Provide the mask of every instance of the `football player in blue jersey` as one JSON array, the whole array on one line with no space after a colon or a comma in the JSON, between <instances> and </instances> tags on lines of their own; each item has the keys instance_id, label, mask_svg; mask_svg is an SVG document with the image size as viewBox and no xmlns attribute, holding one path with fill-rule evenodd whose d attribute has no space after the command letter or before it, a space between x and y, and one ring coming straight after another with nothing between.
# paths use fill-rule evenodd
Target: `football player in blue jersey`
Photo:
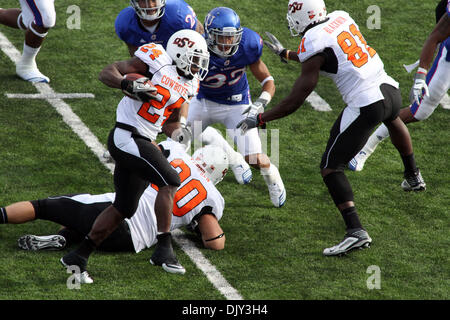
<instances>
[{"instance_id":1,"label":"football player in blue jersey","mask_svg":"<svg viewBox=\"0 0 450 320\"><path fill-rule=\"evenodd\" d=\"M401 110L399 115L405 124L424 120L430 117L450 87L450 21L449 12L450 0L441 0L436 9L436 27L430 35L422 50L421 58L419 62L419 68L415 76L414 81L415 81L410 94L411 105ZM364 167L365 162L375 150L379 143L389 136L388 128L382 123L375 131L361 150L348 164L349 169L353 171L361 171ZM440 43L439 49L432 66L430 70L427 71L438 43Z\"/></svg>"},{"instance_id":2,"label":"football player in blue jersey","mask_svg":"<svg viewBox=\"0 0 450 320\"><path fill-rule=\"evenodd\" d=\"M191 29L203 34L204 30L202 24L198 21L194 11L184 0L130 0L130 6L122 10L117 17L115 23L115 30L120 39L127 44L130 56L133 56L138 47L144 44L151 43L161 44L165 48L168 40L173 33L183 29Z\"/></svg>"},{"instance_id":3,"label":"football player in blue jersey","mask_svg":"<svg viewBox=\"0 0 450 320\"><path fill-rule=\"evenodd\" d=\"M280 207L284 204L286 197L286 192L277 167L271 163L269 157L262 152L262 145L257 129L250 130L243 135L235 126L249 114L262 112L271 99L275 92L274 80L267 67L261 59L263 44L261 37L251 29L241 27L239 17L234 10L224 7L218 7L211 10L207 15L204 22L205 35L210 53L209 73L201 83L198 94L190 102L188 117L188 124L191 128L194 138L206 143L218 144L226 151L229 156L231 167L239 183L245 184L251 181L251 170L247 163L259 169L268 187L271 201L275 207ZM263 91L258 98L252 101L246 72L247 66L261 85ZM240 154L236 152L215 129L206 127L215 123L221 123L226 126L228 135L234 139ZM237 159L236 154L245 156L245 167Z\"/></svg>"}]
</instances>

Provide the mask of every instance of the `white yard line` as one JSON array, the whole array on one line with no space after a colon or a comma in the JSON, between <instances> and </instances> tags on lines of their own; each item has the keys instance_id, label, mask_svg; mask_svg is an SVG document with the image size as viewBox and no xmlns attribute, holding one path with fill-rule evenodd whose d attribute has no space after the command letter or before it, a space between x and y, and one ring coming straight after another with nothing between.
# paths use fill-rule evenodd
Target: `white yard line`
<instances>
[{"instance_id":1,"label":"white yard line","mask_svg":"<svg viewBox=\"0 0 450 320\"><path fill-rule=\"evenodd\" d=\"M57 95L49 85L45 83L32 83L49 104L55 108L58 113L62 116L63 120L80 138L93 152L104 166L109 169L112 174L114 170L114 164L109 163L104 159L103 155L106 150L97 138L72 110L69 105L60 98ZM195 247L195 244L186 238L182 230L176 230L174 233L174 239L181 248L201 271L205 274L208 279L227 299L236 300L244 299L239 294L237 290L232 287L220 273L203 255L199 249ZM15 63L20 59L21 54L5 36L0 31L0 49Z\"/></svg>"}]
</instances>

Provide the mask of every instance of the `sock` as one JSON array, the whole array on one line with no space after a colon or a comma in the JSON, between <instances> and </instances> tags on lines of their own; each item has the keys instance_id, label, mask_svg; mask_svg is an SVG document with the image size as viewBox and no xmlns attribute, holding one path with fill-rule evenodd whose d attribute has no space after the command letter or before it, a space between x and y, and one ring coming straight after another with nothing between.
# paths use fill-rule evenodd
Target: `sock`
<instances>
[{"instance_id":1,"label":"sock","mask_svg":"<svg viewBox=\"0 0 450 320\"><path fill-rule=\"evenodd\" d=\"M84 238L81 234L74 230L66 228L62 228L64 229L59 230L58 235L59 235L63 236L66 240L66 247L68 247L75 243L80 243L83 239Z\"/></svg>"},{"instance_id":2,"label":"sock","mask_svg":"<svg viewBox=\"0 0 450 320\"><path fill-rule=\"evenodd\" d=\"M389 132L387 128L384 124L381 124L369 138L368 140L361 151L363 151L366 153L366 157L370 156L375 150L379 143L388 137L389 137Z\"/></svg>"},{"instance_id":3,"label":"sock","mask_svg":"<svg viewBox=\"0 0 450 320\"><path fill-rule=\"evenodd\" d=\"M269 168L260 168L260 172L267 185L273 184L275 183L282 184L282 180L278 169L275 165L271 164L270 164Z\"/></svg>"},{"instance_id":4,"label":"sock","mask_svg":"<svg viewBox=\"0 0 450 320\"><path fill-rule=\"evenodd\" d=\"M37 55L40 50L40 47L36 48L31 47L24 43L22 56L21 59L21 63L26 64L36 64L35 59Z\"/></svg>"},{"instance_id":5,"label":"sock","mask_svg":"<svg viewBox=\"0 0 450 320\"><path fill-rule=\"evenodd\" d=\"M90 255L96 248L96 246L94 242L90 239L88 235L86 235L86 236L79 246L75 251L77 254L87 259L88 259Z\"/></svg>"},{"instance_id":6,"label":"sock","mask_svg":"<svg viewBox=\"0 0 450 320\"><path fill-rule=\"evenodd\" d=\"M359 219L356 208L353 206L340 211L346 225L346 229L347 231L351 229L357 229L362 228L362 225Z\"/></svg>"},{"instance_id":7,"label":"sock","mask_svg":"<svg viewBox=\"0 0 450 320\"><path fill-rule=\"evenodd\" d=\"M405 173L415 173L417 170L416 164L415 162L414 153L411 154L406 156L401 156L404 165L405 171Z\"/></svg>"},{"instance_id":8,"label":"sock","mask_svg":"<svg viewBox=\"0 0 450 320\"><path fill-rule=\"evenodd\" d=\"M8 222L7 214L6 213L6 209L3 207L1 207L0 210L0 224L7 224Z\"/></svg>"}]
</instances>

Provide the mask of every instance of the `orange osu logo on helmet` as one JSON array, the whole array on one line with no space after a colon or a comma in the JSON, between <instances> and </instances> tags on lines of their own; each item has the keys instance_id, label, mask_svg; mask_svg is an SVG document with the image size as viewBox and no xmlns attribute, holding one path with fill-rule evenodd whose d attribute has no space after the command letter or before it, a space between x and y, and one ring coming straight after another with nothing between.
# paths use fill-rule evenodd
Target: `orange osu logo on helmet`
<instances>
[{"instance_id":1,"label":"orange osu logo on helmet","mask_svg":"<svg viewBox=\"0 0 450 320\"><path fill-rule=\"evenodd\" d=\"M295 2L291 4L289 4L289 6L288 11L292 13L296 13L294 12L299 11L302 9L303 3Z\"/></svg>"}]
</instances>

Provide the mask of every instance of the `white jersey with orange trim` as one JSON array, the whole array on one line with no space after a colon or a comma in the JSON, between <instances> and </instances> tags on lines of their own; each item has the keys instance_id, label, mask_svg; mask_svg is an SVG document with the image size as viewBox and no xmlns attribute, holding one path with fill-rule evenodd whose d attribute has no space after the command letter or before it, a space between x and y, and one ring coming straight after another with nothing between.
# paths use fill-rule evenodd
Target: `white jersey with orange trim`
<instances>
[{"instance_id":1,"label":"white jersey with orange trim","mask_svg":"<svg viewBox=\"0 0 450 320\"><path fill-rule=\"evenodd\" d=\"M173 212L171 226L171 230L173 230L190 224L199 213L212 213L219 221L222 217L225 203L223 197L211 181L199 170L190 157L185 151L184 147L180 144L171 140L167 140L159 143L169 154L167 160L180 175L181 184L175 195L174 200ZM157 195L156 186L149 186L145 191L140 199L137 210L131 219L125 219L129 226L132 239L136 253L146 248L150 247L156 243L157 227L156 218L154 210L155 199Z\"/></svg>"},{"instance_id":2,"label":"white jersey with orange trim","mask_svg":"<svg viewBox=\"0 0 450 320\"><path fill-rule=\"evenodd\" d=\"M334 54L333 60L335 65L332 69L328 68L320 73L332 78L341 94L345 103L350 107L363 107L383 99L383 96L379 88L382 83L386 83L398 88L398 83L386 74L383 63L375 50L368 46L355 21L351 18L347 12L341 11L335 11L327 15L328 20L313 27L306 32L301 42L297 53L301 63L322 52Z\"/></svg>"},{"instance_id":3,"label":"white jersey with orange trim","mask_svg":"<svg viewBox=\"0 0 450 320\"><path fill-rule=\"evenodd\" d=\"M197 92L199 85L199 81L195 78L191 80L178 75L176 68L171 58L162 46L158 44L151 43L142 46L135 52L135 56L140 59L148 65L148 70L153 76L150 80L158 90L157 98L144 103L125 96L120 102L117 109L116 118L117 122L125 123L134 127L138 130L140 134L152 140L155 140L164 123L174 110L179 107Z\"/></svg>"}]
</instances>

